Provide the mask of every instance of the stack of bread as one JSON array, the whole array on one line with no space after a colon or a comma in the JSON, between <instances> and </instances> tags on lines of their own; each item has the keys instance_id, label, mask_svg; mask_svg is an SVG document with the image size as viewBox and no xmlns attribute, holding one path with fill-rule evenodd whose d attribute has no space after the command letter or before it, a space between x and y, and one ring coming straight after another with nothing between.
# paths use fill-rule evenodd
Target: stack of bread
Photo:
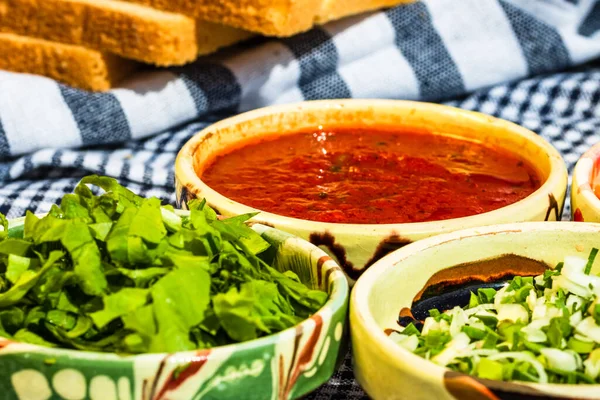
<instances>
[{"instance_id":1,"label":"stack of bread","mask_svg":"<svg viewBox=\"0 0 600 400\"><path fill-rule=\"evenodd\" d=\"M255 35L286 37L308 30L315 25L362 12L395 5L408 0L0 0L0 69L44 75L75 87L96 91L108 90L134 71L146 64L163 67L183 65L193 61L200 55L206 55Z\"/></svg>"}]
</instances>

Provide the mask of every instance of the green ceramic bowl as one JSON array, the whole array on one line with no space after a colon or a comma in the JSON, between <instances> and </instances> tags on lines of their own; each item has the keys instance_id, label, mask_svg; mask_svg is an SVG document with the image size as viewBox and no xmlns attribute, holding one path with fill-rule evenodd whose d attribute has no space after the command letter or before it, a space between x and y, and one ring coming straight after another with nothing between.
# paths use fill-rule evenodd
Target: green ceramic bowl
<instances>
[{"instance_id":1,"label":"green ceramic bowl","mask_svg":"<svg viewBox=\"0 0 600 400\"><path fill-rule=\"evenodd\" d=\"M415 297L435 274L439 279L450 267L461 266L452 276L452 280L469 277L475 274L489 277L492 270L496 275L507 271L512 262L493 263L501 257L525 257L519 266L528 265L528 270L543 263L553 267L567 255L579 255L586 258L592 248L600 244L600 224L586 224L570 222L528 222L467 229L426 239L407 246L385 257L366 271L353 288L351 299L350 323L356 378L373 399L447 400L454 399L590 399L600 397L600 385L536 384L485 380L454 372L411 353L389 339L383 330L397 328L398 312L405 307L410 307ZM600 260L596 259L592 272L600 273ZM476 268L468 269L463 265L476 262Z\"/></svg>"},{"instance_id":2,"label":"green ceramic bowl","mask_svg":"<svg viewBox=\"0 0 600 400\"><path fill-rule=\"evenodd\" d=\"M252 228L273 245L267 256L277 269L294 271L306 285L326 290L331 296L323 308L299 325L276 334L248 342L192 352L127 356L61 349L54 349L0 339L0 398L5 399L38 400L53 399L131 400L186 399L287 399L296 398L312 391L328 380L336 369L345 331L348 295L348 283L339 266L321 250L307 242L286 233L256 223ZM15 238L23 234L23 219L11 220L9 234Z\"/></svg>"},{"instance_id":3,"label":"green ceramic bowl","mask_svg":"<svg viewBox=\"0 0 600 400\"><path fill-rule=\"evenodd\" d=\"M340 100L310 101L297 104L273 106L245 113L223 120L204 129L187 142L178 154L175 167L177 200L180 208L185 208L188 201L194 198L205 198L211 207L226 216L261 211L253 220L293 234L323 248L336 260L353 282L371 265L383 256L411 242L435 235L472 227L524 221L560 220L567 186L567 169L558 151L539 135L513 123L482 114L436 104L394 100ZM221 195L202 181L202 173L217 155L242 143L260 138L290 134L307 129L317 129L321 125L325 127L380 127L409 129L414 131L450 134L462 139L478 141L520 155L536 168L542 180L542 186L526 198L497 210L467 217L432 222L388 224L351 224L318 222L287 217L255 209Z\"/></svg>"}]
</instances>

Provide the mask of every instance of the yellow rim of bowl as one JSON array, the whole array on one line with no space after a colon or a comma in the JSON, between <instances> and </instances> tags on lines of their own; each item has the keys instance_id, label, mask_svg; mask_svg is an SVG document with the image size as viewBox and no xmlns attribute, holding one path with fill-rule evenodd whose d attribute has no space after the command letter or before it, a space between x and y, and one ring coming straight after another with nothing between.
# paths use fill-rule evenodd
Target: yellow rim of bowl
<instances>
[{"instance_id":1,"label":"yellow rim of bowl","mask_svg":"<svg viewBox=\"0 0 600 400\"><path fill-rule=\"evenodd\" d=\"M416 234L444 230L454 230L466 226L475 226L487 224L500 220L502 215L518 215L519 209L534 210L539 203L548 201L548 194L553 192L554 188L562 186L566 189L568 174L565 163L557 149L539 135L525 128L511 122L476 112L430 103L399 100L326 100L310 101L287 105L272 106L244 113L220 121L200 131L183 146L178 155L175 164L176 177L183 186L194 188L213 204L218 204L221 211L237 214L260 212L254 219L259 222L264 221L275 223L277 227L284 230L288 227L298 230L323 231L334 233L345 231L360 231L363 236L378 236L392 230L398 230L405 234ZM447 114L464 118L466 124L470 121L488 124L496 124L534 144L549 158L550 172L545 182L534 192L525 198L502 208L477 215L439 221L412 223L384 224L352 224L319 222L288 217L256 209L234 201L222 195L207 185L196 175L193 163L195 150L205 137L220 129L269 115L293 112L309 112L326 108L343 108L352 111L375 107L390 108L418 109L442 115Z\"/></svg>"}]
</instances>

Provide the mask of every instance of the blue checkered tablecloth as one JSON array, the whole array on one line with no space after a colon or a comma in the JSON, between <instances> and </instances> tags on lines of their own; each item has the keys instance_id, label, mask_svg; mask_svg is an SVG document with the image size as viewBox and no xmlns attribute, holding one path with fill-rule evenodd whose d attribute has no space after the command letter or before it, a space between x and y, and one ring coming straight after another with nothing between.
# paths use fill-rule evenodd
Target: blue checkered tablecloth
<instances>
[{"instance_id":1,"label":"blue checkered tablecloth","mask_svg":"<svg viewBox=\"0 0 600 400\"><path fill-rule=\"evenodd\" d=\"M391 98L427 100L482 112L516 122L542 135L562 153L570 171L581 154L600 139L600 0L426 0L409 5L342 20L287 39L253 41L235 49L181 68L155 71L136 76L117 90L94 94L76 90L44 78L0 72L0 212L16 218L26 211L45 212L66 193L72 191L82 175L94 173L113 176L141 195L158 197L174 205L174 160L183 143L208 124L229 115L267 105L326 98ZM366 397L354 379L349 355L335 377L308 398L321 399L356 399Z\"/></svg>"}]
</instances>

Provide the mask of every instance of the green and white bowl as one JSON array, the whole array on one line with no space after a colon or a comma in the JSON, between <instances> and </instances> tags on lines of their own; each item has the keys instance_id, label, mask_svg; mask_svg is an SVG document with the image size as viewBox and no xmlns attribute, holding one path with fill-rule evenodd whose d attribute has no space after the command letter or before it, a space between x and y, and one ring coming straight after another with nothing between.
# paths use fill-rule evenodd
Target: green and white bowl
<instances>
[{"instance_id":1,"label":"green and white bowl","mask_svg":"<svg viewBox=\"0 0 600 400\"><path fill-rule=\"evenodd\" d=\"M5 399L34 400L59 399L125 400L192 399L287 399L296 398L312 391L328 380L336 369L343 346L348 300L348 283L339 266L320 249L301 239L266 226L255 224L252 228L273 246L266 257L271 258L276 269L294 271L304 283L311 287L326 290L330 297L326 304L310 318L294 327L273 335L247 342L192 352L122 356L114 354L50 348L15 342L0 338L0 398ZM15 237L22 236L24 218L10 221L9 235Z\"/></svg>"},{"instance_id":2,"label":"green and white bowl","mask_svg":"<svg viewBox=\"0 0 600 400\"><path fill-rule=\"evenodd\" d=\"M367 270L354 286L351 298L350 322L356 379L373 399L447 400L456 399L464 400L531 399L600 399L600 385L536 384L521 382L505 382L481 379L455 372L424 359L396 344L384 333L384 329L397 329L400 309L411 306L415 297L435 274L468 263L481 262L476 270L459 269L460 274L454 273L452 281L466 279L475 275L488 277L492 269L497 277L500 272L496 267L492 268L488 260L509 255L528 258L528 264L541 262L553 267L568 255L578 255L586 259L592 248L600 244L600 224L586 224L571 222L528 222L467 229L426 239L407 246L385 257ZM600 273L600 262L596 261L591 272ZM502 268L510 269L512 263L506 262Z\"/></svg>"},{"instance_id":3,"label":"green and white bowl","mask_svg":"<svg viewBox=\"0 0 600 400\"><path fill-rule=\"evenodd\" d=\"M381 257L409 243L438 234L479 226L526 221L560 220L567 186L567 170L559 152L540 136L531 131L510 122L482 114L441 105L419 102L392 100L327 100L269 107L241 114L214 124L201 131L186 143L178 154L175 167L177 200L180 208L185 208L188 201L194 198L206 199L209 205L223 215L230 216L259 211L254 220L298 236L320 246L336 259L352 282ZM467 217L431 222L388 224L351 224L318 222L287 217L255 209L221 195L202 181L202 173L217 155L228 149L258 138L290 134L309 129L318 129L319 125L328 128L371 128L406 129L418 132L442 133L473 141L479 141L519 155L536 168L541 178L542 186L532 194L517 202L493 211Z\"/></svg>"}]
</instances>

